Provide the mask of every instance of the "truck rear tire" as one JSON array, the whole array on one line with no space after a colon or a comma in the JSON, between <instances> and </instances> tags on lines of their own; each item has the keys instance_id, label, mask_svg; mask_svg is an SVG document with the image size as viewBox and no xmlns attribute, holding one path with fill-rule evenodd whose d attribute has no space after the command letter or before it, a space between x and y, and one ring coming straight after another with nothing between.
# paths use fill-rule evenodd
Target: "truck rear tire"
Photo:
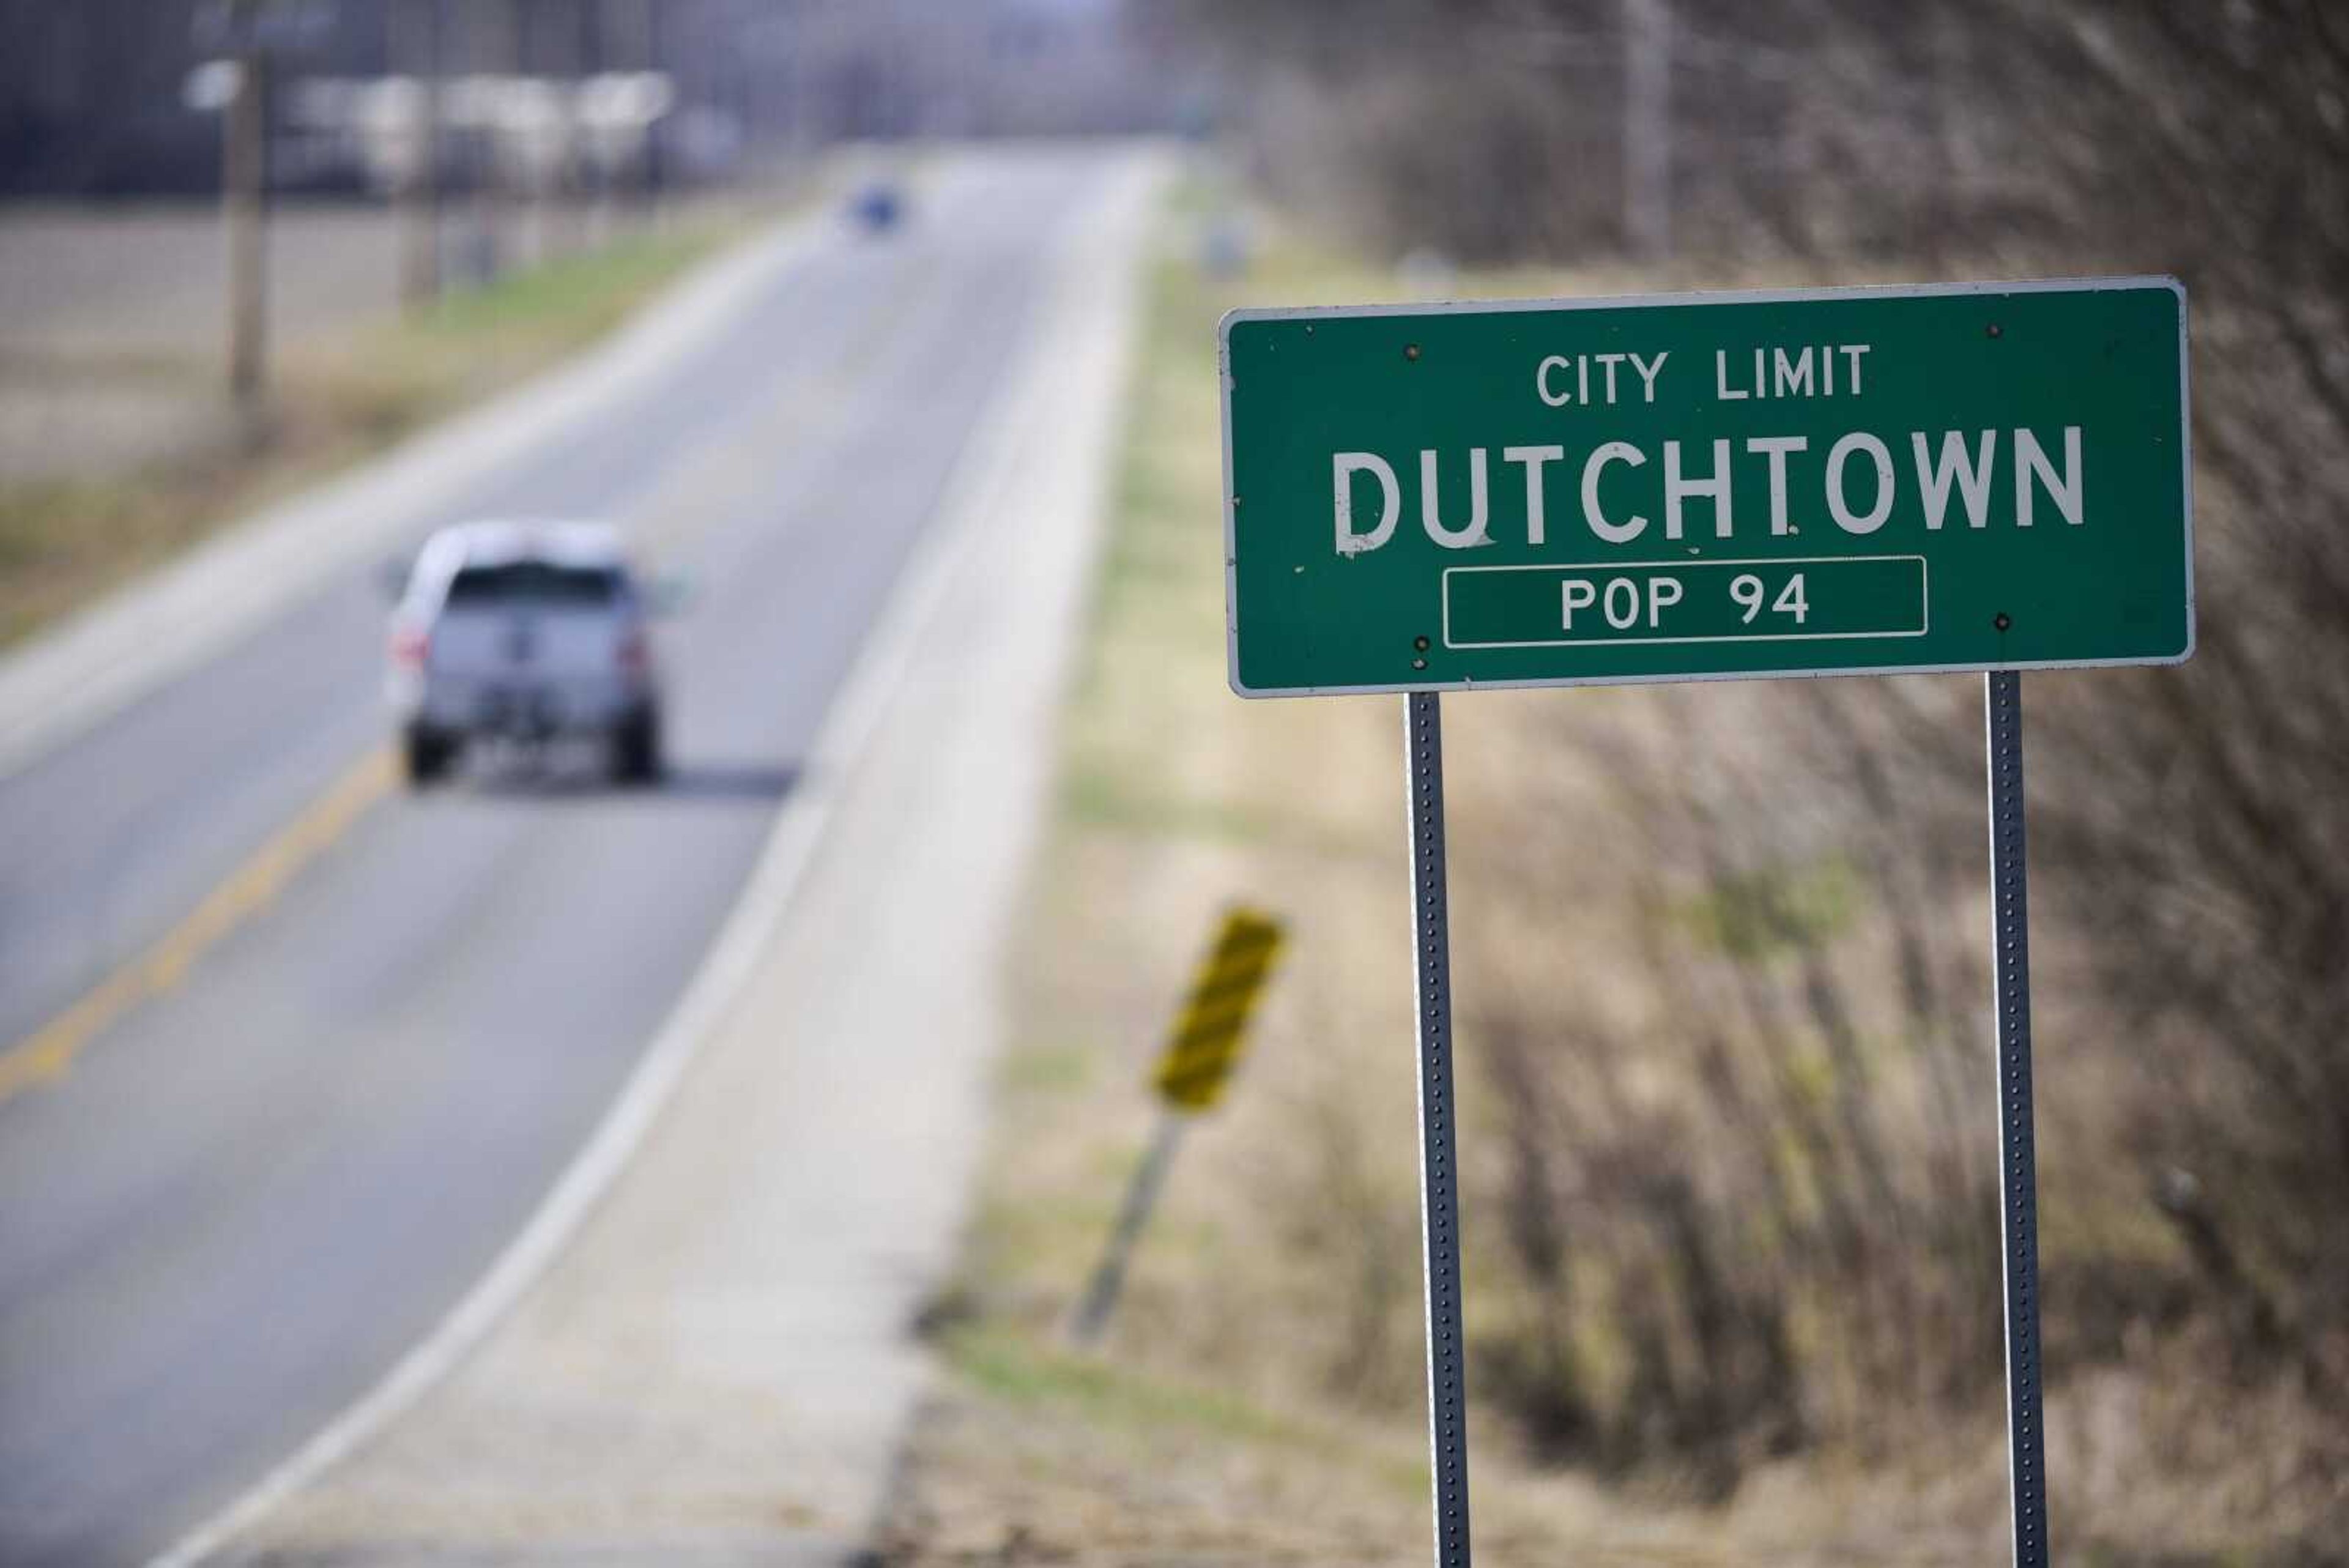
<instances>
[{"instance_id":1,"label":"truck rear tire","mask_svg":"<svg viewBox=\"0 0 2349 1568\"><path fill-rule=\"evenodd\" d=\"M423 789L440 780L448 771L456 753L456 742L436 732L412 725L403 732L402 761L406 779L411 788Z\"/></svg>"},{"instance_id":2,"label":"truck rear tire","mask_svg":"<svg viewBox=\"0 0 2349 1568\"><path fill-rule=\"evenodd\" d=\"M648 709L627 719L614 735L614 769L620 781L634 784L648 784L657 782L665 770L658 711Z\"/></svg>"}]
</instances>

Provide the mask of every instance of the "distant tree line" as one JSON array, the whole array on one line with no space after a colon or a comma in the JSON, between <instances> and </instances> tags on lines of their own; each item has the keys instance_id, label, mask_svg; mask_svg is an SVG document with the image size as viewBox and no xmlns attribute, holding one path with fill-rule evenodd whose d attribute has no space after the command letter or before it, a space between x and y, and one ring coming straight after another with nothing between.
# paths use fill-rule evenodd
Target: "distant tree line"
<instances>
[{"instance_id":1,"label":"distant tree line","mask_svg":"<svg viewBox=\"0 0 2349 1568\"><path fill-rule=\"evenodd\" d=\"M419 40L439 36L440 71L575 78L605 71L663 70L677 81L679 109L664 134L722 140L751 152L860 138L1157 129L1181 114L1184 88L1146 68L1124 48L1121 1L931 0L252 0L281 53L280 81L423 72ZM189 71L221 48L224 0L0 0L0 192L107 196L216 188L219 155L213 119L182 101ZM361 172L356 161L280 159L280 183L356 184Z\"/></svg>"}]
</instances>

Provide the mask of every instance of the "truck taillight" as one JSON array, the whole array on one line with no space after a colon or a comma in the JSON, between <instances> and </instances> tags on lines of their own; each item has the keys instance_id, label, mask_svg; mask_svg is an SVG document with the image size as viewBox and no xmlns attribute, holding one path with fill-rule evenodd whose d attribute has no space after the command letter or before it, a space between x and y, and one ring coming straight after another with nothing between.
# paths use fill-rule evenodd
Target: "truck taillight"
<instances>
[{"instance_id":1,"label":"truck taillight","mask_svg":"<svg viewBox=\"0 0 2349 1568\"><path fill-rule=\"evenodd\" d=\"M642 672L648 669L650 662L650 650L647 639L642 630L629 630L618 642L616 653L617 663L623 670L632 672Z\"/></svg>"},{"instance_id":2,"label":"truck taillight","mask_svg":"<svg viewBox=\"0 0 2349 1568\"><path fill-rule=\"evenodd\" d=\"M392 661L402 668L420 670L425 664L429 648L429 635L426 630L414 627L401 627L394 629L391 635L389 651Z\"/></svg>"}]
</instances>

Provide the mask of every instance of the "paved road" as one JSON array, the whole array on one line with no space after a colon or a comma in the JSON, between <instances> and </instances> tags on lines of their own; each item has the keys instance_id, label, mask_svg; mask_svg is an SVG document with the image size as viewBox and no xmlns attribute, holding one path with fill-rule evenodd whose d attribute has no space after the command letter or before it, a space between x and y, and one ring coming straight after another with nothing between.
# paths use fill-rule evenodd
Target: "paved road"
<instances>
[{"instance_id":1,"label":"paved road","mask_svg":"<svg viewBox=\"0 0 2349 1568\"><path fill-rule=\"evenodd\" d=\"M1104 186L1107 164L1080 153L958 157L936 171L899 236L824 236L724 335L625 409L590 419L415 527L480 514L618 515L700 585L693 608L668 635L676 781L656 795L618 794L586 782L474 778L445 794L378 801L279 888L253 882L254 911L160 993L126 1010L79 1050L68 1073L0 1101L0 1562L94 1564L140 1560L235 1492L364 1388L464 1290L535 1204L651 1036L731 899L808 741L1031 317L1047 240ZM155 942L354 768L376 743L381 603L369 581L335 580L255 634L0 784L0 1042L25 1039Z\"/></svg>"}]
</instances>

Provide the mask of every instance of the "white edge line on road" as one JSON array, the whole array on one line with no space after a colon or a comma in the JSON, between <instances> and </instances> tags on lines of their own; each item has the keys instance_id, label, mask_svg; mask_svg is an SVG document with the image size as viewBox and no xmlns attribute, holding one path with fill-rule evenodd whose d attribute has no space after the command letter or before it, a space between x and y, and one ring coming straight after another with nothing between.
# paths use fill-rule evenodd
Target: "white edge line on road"
<instances>
[{"instance_id":1,"label":"white edge line on road","mask_svg":"<svg viewBox=\"0 0 2349 1568\"><path fill-rule=\"evenodd\" d=\"M675 1088L734 1002L773 935L817 847L842 781L854 770L912 662L916 647L1001 498L1024 422L1035 417L1035 389L1049 369L1058 274L1086 254L1081 239L1115 210L1114 186L1072 220L1040 286L1038 328L1030 334L1019 372L985 411L948 481L932 528L919 543L842 690L822 722L806 766L785 803L755 868L708 955L595 1132L520 1232L471 1291L375 1386L261 1480L150 1562L149 1568L190 1568L225 1547L293 1494L372 1439L446 1376L496 1327L556 1258L641 1145Z\"/></svg>"}]
</instances>

